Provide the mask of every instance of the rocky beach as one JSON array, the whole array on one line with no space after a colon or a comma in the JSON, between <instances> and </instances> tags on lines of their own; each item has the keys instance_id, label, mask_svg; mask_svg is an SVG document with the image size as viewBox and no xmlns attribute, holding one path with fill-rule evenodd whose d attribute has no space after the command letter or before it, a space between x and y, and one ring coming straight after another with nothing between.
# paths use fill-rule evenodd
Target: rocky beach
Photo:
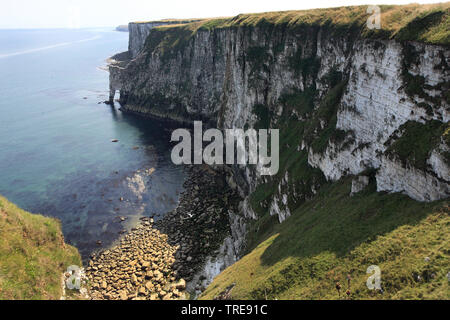
<instances>
[{"instance_id":1,"label":"rocky beach","mask_svg":"<svg viewBox=\"0 0 450 320\"><path fill-rule=\"evenodd\" d=\"M153 217L143 217L138 225L122 237L117 245L93 255L86 268L91 299L122 300L160 300L185 299L196 295L207 287L207 278L200 274L206 260L218 254L225 239L230 233L230 225L228 210L236 210L241 199L237 193L228 186L225 172L221 170L214 170L207 165L186 167L188 174L178 205L174 210L167 213L162 219L155 222Z\"/></svg>"}]
</instances>

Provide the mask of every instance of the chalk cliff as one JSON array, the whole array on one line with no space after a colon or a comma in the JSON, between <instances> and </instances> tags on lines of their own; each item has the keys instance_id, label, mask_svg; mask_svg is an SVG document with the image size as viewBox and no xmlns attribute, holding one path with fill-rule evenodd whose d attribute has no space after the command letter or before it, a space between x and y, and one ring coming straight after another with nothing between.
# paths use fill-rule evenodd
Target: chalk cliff
<instances>
[{"instance_id":1,"label":"chalk cliff","mask_svg":"<svg viewBox=\"0 0 450 320\"><path fill-rule=\"evenodd\" d=\"M130 60L110 65L111 96L119 89L122 111L186 121L202 119L222 128L279 128L281 132L280 169L277 175L269 178L258 176L253 168L237 169L233 178L244 194L241 216L256 218L255 209L261 209L278 216L280 222L285 221L299 204L313 197L322 184L350 175L361 176L351 193L361 191L368 182L368 176L374 177L377 191L401 192L416 200L429 201L447 198L450 194L449 122L450 116L450 56L448 32L440 33L441 23L449 14L448 3L433 11L416 5L407 7L412 18L402 24L394 24L395 15L389 15L391 7L382 7L385 13L381 30L368 30L366 7L351 7L334 9L237 16L233 18L202 21L177 26L145 27L130 24ZM212 276L229 263L224 263L218 268L211 262ZM239 238L233 241L242 241L243 232L239 229Z\"/></svg>"},{"instance_id":2,"label":"chalk cliff","mask_svg":"<svg viewBox=\"0 0 450 320\"><path fill-rule=\"evenodd\" d=\"M130 32L128 49L131 58L135 58L143 47L147 37L152 29L157 26L182 24L191 22L200 21L197 19L187 19L183 20L171 19L166 19L168 20L163 20L143 22L130 22L128 25L128 31Z\"/></svg>"}]
</instances>

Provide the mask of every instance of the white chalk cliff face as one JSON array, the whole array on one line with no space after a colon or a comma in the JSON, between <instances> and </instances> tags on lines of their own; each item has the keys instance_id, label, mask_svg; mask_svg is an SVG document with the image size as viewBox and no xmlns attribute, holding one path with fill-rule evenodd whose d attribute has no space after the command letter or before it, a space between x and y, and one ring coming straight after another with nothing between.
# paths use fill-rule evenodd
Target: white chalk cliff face
<instances>
[{"instance_id":1,"label":"white chalk cliff face","mask_svg":"<svg viewBox=\"0 0 450 320\"><path fill-rule=\"evenodd\" d=\"M176 24L180 22L176 20L170 20L164 21L139 22L131 22L128 24L129 38L129 42L128 51L132 59L136 57L143 48L146 40L151 30L155 27L165 25Z\"/></svg>"},{"instance_id":2,"label":"white chalk cliff face","mask_svg":"<svg viewBox=\"0 0 450 320\"><path fill-rule=\"evenodd\" d=\"M385 41L376 47L372 41L355 42L353 56L351 61L349 82L337 115L337 129L352 132L352 143L345 146L345 141L339 145L331 143L323 154L316 154L310 149L308 161L312 166L320 168L328 179L336 180L347 174L358 174L369 168L379 168L377 179L377 191L403 192L416 200L429 201L445 198L450 195L449 185L450 181L449 158L445 159L437 149L431 154L429 160L430 166L426 171L408 167L401 163L399 159L393 159L383 154L386 150L385 143L400 126L408 121L426 122L432 119L448 123L450 116L449 105L443 98L444 92L435 89L427 93L441 103L431 105L432 113L418 105L425 100L417 96L410 97L405 91L402 76L404 58L401 45L393 41ZM440 47L415 43L411 45L418 51L419 64L410 66L409 72L415 75L424 77L426 85L434 87L441 83L448 82L450 78L450 69L437 67L445 60L447 67L450 60L450 51Z\"/></svg>"},{"instance_id":3,"label":"white chalk cliff face","mask_svg":"<svg viewBox=\"0 0 450 320\"><path fill-rule=\"evenodd\" d=\"M402 192L419 201L429 201L446 198L450 195L450 171L447 140L443 138L429 153L425 167L418 168L389 151L389 145L405 133L400 130L406 122L417 122L427 125L432 121L447 124L450 117L450 106L445 94L450 80L450 51L447 47L417 43L400 43L393 40L362 39L352 34L335 35L324 27L304 27L301 31L273 28L270 33L258 27L246 28L224 28L209 30L201 29L189 36L172 34L153 28L148 35L155 40L182 37L169 44L161 42L142 48L144 31L130 31L130 46L134 60L110 67L110 79L113 91L119 90L122 111L187 121L201 119L209 121L220 128L255 126L259 118L254 106L265 105L269 111L269 123L272 128L280 128L285 124L280 118L284 111L280 98L287 94L304 91L308 88L314 88L314 110L318 109L322 100L332 88L327 79L334 72L339 72L345 80L344 92L337 102L336 124L319 118L320 131L330 126L345 133L344 140L329 139L324 150L318 151L303 137L298 138L298 152L304 152L311 169L319 168L326 179L333 181L348 175L357 175L369 169L376 170L377 191ZM277 179L271 200L267 206L270 214L278 216L280 222L286 221L293 209L289 199L297 197L305 200L316 192L320 185L316 180L308 186L309 193L303 195L290 184L298 178L282 171L272 179ZM250 170L235 170L243 173L233 181L248 194L266 180ZM423 80L419 93L411 92L406 75ZM246 199L242 206L242 216L258 218ZM230 261L235 260L236 250L226 250L235 246L224 244L224 253ZM307 115L297 115L299 124L315 120ZM217 263L212 260L204 272L211 278L209 270L217 269ZM231 244L242 240L242 230L236 231L240 238L231 237ZM406 54L412 50L414 60Z\"/></svg>"},{"instance_id":4,"label":"white chalk cliff face","mask_svg":"<svg viewBox=\"0 0 450 320\"><path fill-rule=\"evenodd\" d=\"M128 26L129 34L130 34L129 38L129 42L128 49L131 58L135 58L143 47L146 39L152 28L156 26L162 25L162 23L135 23L131 22Z\"/></svg>"}]
</instances>

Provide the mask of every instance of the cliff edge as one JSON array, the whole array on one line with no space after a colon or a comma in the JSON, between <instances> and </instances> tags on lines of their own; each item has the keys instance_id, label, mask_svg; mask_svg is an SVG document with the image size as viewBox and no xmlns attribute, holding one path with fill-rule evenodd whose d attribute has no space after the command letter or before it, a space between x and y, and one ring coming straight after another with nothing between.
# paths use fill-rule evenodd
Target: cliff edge
<instances>
[{"instance_id":1,"label":"cliff edge","mask_svg":"<svg viewBox=\"0 0 450 320\"><path fill-rule=\"evenodd\" d=\"M62 276L68 267L72 265L81 266L81 258L76 248L65 243L61 230L60 222L52 218L26 212L0 196L0 300L35 300L60 299L63 293Z\"/></svg>"}]
</instances>

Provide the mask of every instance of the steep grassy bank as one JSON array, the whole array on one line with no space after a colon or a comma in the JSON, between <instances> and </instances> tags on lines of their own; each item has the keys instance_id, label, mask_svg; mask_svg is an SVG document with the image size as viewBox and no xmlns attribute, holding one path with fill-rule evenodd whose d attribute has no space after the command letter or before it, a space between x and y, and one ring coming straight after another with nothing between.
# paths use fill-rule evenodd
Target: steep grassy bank
<instances>
[{"instance_id":1,"label":"steep grassy bank","mask_svg":"<svg viewBox=\"0 0 450 320\"><path fill-rule=\"evenodd\" d=\"M36 214L32 214L22 210L4 198L0 196L0 300L13 299L59 299L62 293L61 282L61 276L68 266L73 265L81 266L81 259L77 249L64 243L60 223L55 219Z\"/></svg>"},{"instance_id":2,"label":"steep grassy bank","mask_svg":"<svg viewBox=\"0 0 450 320\"><path fill-rule=\"evenodd\" d=\"M232 299L343 299L347 288L347 275L351 274L350 299L449 299L448 268L450 264L450 222L448 202L419 203L403 195L376 193L373 185L353 197L349 196L351 178L336 183L324 186L314 199L303 204L282 224L276 224L276 217L263 216L249 232L251 242L248 254L235 264L221 273L202 295L201 299L212 299L234 283ZM381 267L381 283L384 293L366 288L367 269L372 264ZM335 287L338 281L342 287L340 296Z\"/></svg>"}]
</instances>

